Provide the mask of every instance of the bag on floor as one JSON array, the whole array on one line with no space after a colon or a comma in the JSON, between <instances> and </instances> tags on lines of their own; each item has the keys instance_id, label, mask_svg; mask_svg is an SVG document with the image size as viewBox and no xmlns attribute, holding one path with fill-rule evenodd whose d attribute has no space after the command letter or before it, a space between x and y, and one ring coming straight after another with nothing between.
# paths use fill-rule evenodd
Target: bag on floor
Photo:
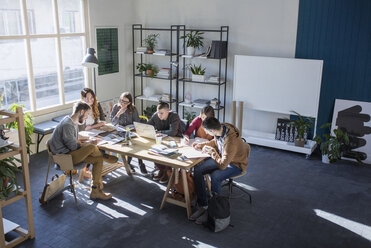
<instances>
[{"instance_id":1,"label":"bag on floor","mask_svg":"<svg viewBox=\"0 0 371 248\"><path fill-rule=\"evenodd\" d=\"M181 173L179 170L179 179L177 184L175 184L174 180L170 187L171 191L172 197L178 200L184 200L184 193L183 178ZM191 172L186 172L186 179L187 179L189 195L191 200L195 198L196 197L194 180L192 175ZM171 171L167 171L168 175L169 179L171 175Z\"/></svg>"},{"instance_id":2,"label":"bag on floor","mask_svg":"<svg viewBox=\"0 0 371 248\"><path fill-rule=\"evenodd\" d=\"M59 176L56 174L57 175L53 176L51 182L45 185L40 199L39 200L40 203L42 204L46 204L48 200L52 197L58 192L62 191L64 189L65 179L66 181L66 176L67 175L63 174Z\"/></svg>"},{"instance_id":3,"label":"bag on floor","mask_svg":"<svg viewBox=\"0 0 371 248\"><path fill-rule=\"evenodd\" d=\"M229 198L227 197L222 196L218 195L213 195L208 204L208 218L204 225L214 232L219 232L227 228L230 224L230 205Z\"/></svg>"}]
</instances>

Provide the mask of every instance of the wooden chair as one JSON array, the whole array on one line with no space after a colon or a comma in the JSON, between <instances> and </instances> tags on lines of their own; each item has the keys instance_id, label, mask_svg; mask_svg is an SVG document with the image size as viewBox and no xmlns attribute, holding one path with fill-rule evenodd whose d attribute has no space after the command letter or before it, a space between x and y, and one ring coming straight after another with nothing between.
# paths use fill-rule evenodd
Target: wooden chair
<instances>
[{"instance_id":1,"label":"wooden chair","mask_svg":"<svg viewBox=\"0 0 371 248\"><path fill-rule=\"evenodd\" d=\"M77 199L72 177L72 170L76 170L80 169L85 168L86 164L84 163L80 163L76 165L73 164L72 156L69 154L52 154L49 144L49 139L46 143L46 145L48 153L48 166L45 185L48 183L48 179L50 167L53 164L57 164L63 172L64 171L69 177L70 181L70 185L67 186L63 189L70 189L74 196L75 202L77 205Z\"/></svg>"}]
</instances>

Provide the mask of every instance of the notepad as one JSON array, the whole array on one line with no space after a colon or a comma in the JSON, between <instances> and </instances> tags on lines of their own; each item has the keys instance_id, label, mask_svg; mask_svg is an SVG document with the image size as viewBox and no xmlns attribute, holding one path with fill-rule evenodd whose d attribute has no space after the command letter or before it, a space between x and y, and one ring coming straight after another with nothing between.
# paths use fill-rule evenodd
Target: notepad
<instances>
[{"instance_id":1,"label":"notepad","mask_svg":"<svg viewBox=\"0 0 371 248\"><path fill-rule=\"evenodd\" d=\"M201 151L200 151L193 149L188 149L182 152L183 157L184 156L188 158L188 159L197 158L210 157L210 155L206 153L204 153Z\"/></svg>"}]
</instances>

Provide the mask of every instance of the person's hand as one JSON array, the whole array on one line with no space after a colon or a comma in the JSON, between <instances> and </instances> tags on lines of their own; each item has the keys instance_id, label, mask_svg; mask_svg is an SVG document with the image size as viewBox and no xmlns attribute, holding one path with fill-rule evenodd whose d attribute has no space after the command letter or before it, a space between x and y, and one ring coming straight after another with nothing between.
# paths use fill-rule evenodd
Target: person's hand
<instances>
[{"instance_id":1,"label":"person's hand","mask_svg":"<svg viewBox=\"0 0 371 248\"><path fill-rule=\"evenodd\" d=\"M194 142L192 145L193 148L197 150L201 150L201 145L198 143Z\"/></svg>"},{"instance_id":2,"label":"person's hand","mask_svg":"<svg viewBox=\"0 0 371 248\"><path fill-rule=\"evenodd\" d=\"M188 146L189 142L189 136L187 135L183 135L184 140L184 144L187 144Z\"/></svg>"},{"instance_id":3,"label":"person's hand","mask_svg":"<svg viewBox=\"0 0 371 248\"><path fill-rule=\"evenodd\" d=\"M121 106L119 111L116 113L115 117L118 117L126 111L126 108L124 108Z\"/></svg>"},{"instance_id":4,"label":"person's hand","mask_svg":"<svg viewBox=\"0 0 371 248\"><path fill-rule=\"evenodd\" d=\"M207 154L211 155L211 154L213 150L213 148L209 146L206 146L206 145L202 148L202 152Z\"/></svg>"},{"instance_id":5,"label":"person's hand","mask_svg":"<svg viewBox=\"0 0 371 248\"><path fill-rule=\"evenodd\" d=\"M93 129L92 125L88 125L85 127L85 131L87 131Z\"/></svg>"}]
</instances>

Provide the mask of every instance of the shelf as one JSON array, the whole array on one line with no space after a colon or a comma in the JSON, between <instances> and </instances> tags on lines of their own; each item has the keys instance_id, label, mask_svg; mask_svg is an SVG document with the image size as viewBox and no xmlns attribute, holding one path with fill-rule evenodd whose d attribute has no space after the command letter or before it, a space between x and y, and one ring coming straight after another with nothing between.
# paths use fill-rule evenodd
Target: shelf
<instances>
[{"instance_id":1,"label":"shelf","mask_svg":"<svg viewBox=\"0 0 371 248\"><path fill-rule=\"evenodd\" d=\"M149 101L158 102L162 101L163 102L172 103L176 102L176 99L174 99L171 101L166 101L160 100L156 97L148 97L141 95L134 97L137 99Z\"/></svg>"},{"instance_id":2,"label":"shelf","mask_svg":"<svg viewBox=\"0 0 371 248\"><path fill-rule=\"evenodd\" d=\"M190 82L188 83L204 84L213 85L217 86L219 85L223 85L227 82L223 81L220 81L220 83L216 82L210 82L204 81L206 82L197 81L193 81L189 78L182 78L180 79L179 80L179 81Z\"/></svg>"},{"instance_id":3,"label":"shelf","mask_svg":"<svg viewBox=\"0 0 371 248\"><path fill-rule=\"evenodd\" d=\"M139 74L135 74L136 77L143 77L156 79L167 80L167 81L172 80L176 80L176 77L171 78L167 78L157 77L156 76L152 77L147 75Z\"/></svg>"},{"instance_id":4,"label":"shelf","mask_svg":"<svg viewBox=\"0 0 371 248\"><path fill-rule=\"evenodd\" d=\"M202 109L203 108L206 106L209 106L207 105L196 105L193 103L191 103L179 102L179 106L187 107L192 108ZM218 108L214 108L214 107L213 105L214 110L220 110L224 109L224 106L219 106Z\"/></svg>"},{"instance_id":5,"label":"shelf","mask_svg":"<svg viewBox=\"0 0 371 248\"><path fill-rule=\"evenodd\" d=\"M22 199L26 196L26 192L21 189L19 189L18 194L17 194L6 199L0 200L0 207L4 207L17 201Z\"/></svg>"},{"instance_id":6,"label":"shelf","mask_svg":"<svg viewBox=\"0 0 371 248\"><path fill-rule=\"evenodd\" d=\"M22 149L16 145L11 145L7 147L10 148L10 151L2 153L0 153L0 160L14 156L20 154Z\"/></svg>"},{"instance_id":7,"label":"shelf","mask_svg":"<svg viewBox=\"0 0 371 248\"><path fill-rule=\"evenodd\" d=\"M163 55L151 53L141 52L134 51L134 54L143 55L151 55L155 56L164 57L177 56L177 54L175 53L167 54Z\"/></svg>"},{"instance_id":8,"label":"shelf","mask_svg":"<svg viewBox=\"0 0 371 248\"><path fill-rule=\"evenodd\" d=\"M198 59L213 60L219 60L219 58L214 58L207 57L203 56L191 56L183 54L179 56L183 57L182 58L194 59ZM221 59L227 59L225 58L220 58Z\"/></svg>"},{"instance_id":9,"label":"shelf","mask_svg":"<svg viewBox=\"0 0 371 248\"><path fill-rule=\"evenodd\" d=\"M280 149L283 150L291 151L304 154L309 155L313 152L316 147L317 143L315 141L309 140L308 140L306 145L303 147L299 147L294 145L294 143L287 142L278 140L275 139L275 134L273 133L256 131L254 130L243 129L243 137L246 138L246 142L250 144L260 145L263 146Z\"/></svg>"}]
</instances>

